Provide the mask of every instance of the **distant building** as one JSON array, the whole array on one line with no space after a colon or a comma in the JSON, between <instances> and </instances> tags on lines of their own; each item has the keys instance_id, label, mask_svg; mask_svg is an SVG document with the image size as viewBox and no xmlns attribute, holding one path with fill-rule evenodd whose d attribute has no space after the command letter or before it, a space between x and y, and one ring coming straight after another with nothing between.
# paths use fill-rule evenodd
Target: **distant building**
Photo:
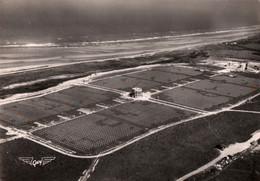
<instances>
[{"instance_id":1,"label":"distant building","mask_svg":"<svg viewBox=\"0 0 260 181\"><path fill-rule=\"evenodd\" d=\"M244 61L237 62L231 61L233 62L229 62L226 66L230 69L232 69L238 72L243 72L247 71L248 67L248 62Z\"/></svg>"},{"instance_id":2,"label":"distant building","mask_svg":"<svg viewBox=\"0 0 260 181\"><path fill-rule=\"evenodd\" d=\"M134 97L134 98L138 97L142 95L142 88L136 87L134 87L129 95L130 97Z\"/></svg>"},{"instance_id":3,"label":"distant building","mask_svg":"<svg viewBox=\"0 0 260 181\"><path fill-rule=\"evenodd\" d=\"M241 62L237 68L237 71L242 71L243 72L247 70L248 66L248 62L243 62L242 64Z\"/></svg>"}]
</instances>

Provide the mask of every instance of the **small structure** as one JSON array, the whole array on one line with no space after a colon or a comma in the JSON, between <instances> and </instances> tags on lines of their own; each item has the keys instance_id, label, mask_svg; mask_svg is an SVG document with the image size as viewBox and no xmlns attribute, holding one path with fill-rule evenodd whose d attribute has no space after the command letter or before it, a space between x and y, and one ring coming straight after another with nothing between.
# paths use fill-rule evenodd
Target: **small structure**
<instances>
[{"instance_id":1,"label":"small structure","mask_svg":"<svg viewBox=\"0 0 260 181\"><path fill-rule=\"evenodd\" d=\"M138 87L134 87L133 89L132 87L132 90L130 94L129 95L130 97L134 97L134 98L138 97L142 95L142 89Z\"/></svg>"},{"instance_id":2,"label":"small structure","mask_svg":"<svg viewBox=\"0 0 260 181\"><path fill-rule=\"evenodd\" d=\"M248 66L248 62L243 62L239 64L237 68L237 71L240 71L245 72L247 70Z\"/></svg>"},{"instance_id":3,"label":"small structure","mask_svg":"<svg viewBox=\"0 0 260 181\"><path fill-rule=\"evenodd\" d=\"M228 64L224 66L235 71L239 72L243 72L247 71L248 67L248 62L246 61L240 61L238 62L234 61L230 61L232 62L228 62Z\"/></svg>"}]
</instances>

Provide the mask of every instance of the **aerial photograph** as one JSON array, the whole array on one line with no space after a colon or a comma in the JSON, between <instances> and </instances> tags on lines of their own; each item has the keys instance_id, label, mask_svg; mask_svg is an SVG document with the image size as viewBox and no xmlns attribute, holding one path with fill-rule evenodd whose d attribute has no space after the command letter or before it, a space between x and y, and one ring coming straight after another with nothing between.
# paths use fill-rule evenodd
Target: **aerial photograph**
<instances>
[{"instance_id":1,"label":"aerial photograph","mask_svg":"<svg viewBox=\"0 0 260 181\"><path fill-rule=\"evenodd\" d=\"M260 181L260 0L0 0L0 181Z\"/></svg>"}]
</instances>

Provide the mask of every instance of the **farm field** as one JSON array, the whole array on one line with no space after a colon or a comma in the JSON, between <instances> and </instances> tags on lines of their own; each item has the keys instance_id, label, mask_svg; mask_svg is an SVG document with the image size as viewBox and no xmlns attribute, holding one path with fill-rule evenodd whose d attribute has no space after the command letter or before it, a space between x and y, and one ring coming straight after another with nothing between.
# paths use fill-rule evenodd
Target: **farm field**
<instances>
[{"instance_id":1,"label":"farm field","mask_svg":"<svg viewBox=\"0 0 260 181\"><path fill-rule=\"evenodd\" d=\"M203 73L199 71L194 69L181 67L172 66L168 66L166 67L161 67L154 69L156 70L168 72L181 74L193 76L201 75Z\"/></svg>"},{"instance_id":2,"label":"farm field","mask_svg":"<svg viewBox=\"0 0 260 181\"><path fill-rule=\"evenodd\" d=\"M243 77L243 79L239 77L232 78L234 82L238 82L236 84L231 82L230 77L222 76L223 75L214 76L214 78L206 79L180 87L167 90L162 92L158 94L153 95L154 98L175 103L181 104L192 107L205 110L212 110L222 107L220 106L225 106L231 103L237 102L243 98L251 95L259 91L259 87L255 86L254 88L255 83L251 84L246 83L246 80L250 82L257 82L257 80L251 78ZM227 78L228 82L224 82L225 78ZM243 82L239 82L240 79Z\"/></svg>"},{"instance_id":3,"label":"farm field","mask_svg":"<svg viewBox=\"0 0 260 181\"><path fill-rule=\"evenodd\" d=\"M51 140L63 146L76 150L80 151L80 153L86 153L89 151L95 151L102 147L106 146L111 143L117 142L121 139L126 137L135 135L143 129L132 124L123 123L122 121L112 120L109 118L95 114L92 115L87 116L48 128L40 130L35 132L35 134L44 138L48 140Z\"/></svg>"},{"instance_id":4,"label":"farm field","mask_svg":"<svg viewBox=\"0 0 260 181\"><path fill-rule=\"evenodd\" d=\"M167 66L146 70L108 77L103 77L83 86L76 86L40 97L8 104L0 106L0 120L25 129L30 130L33 134L53 143L77 152L78 155L95 154L111 148L131 139L143 133L147 133L150 129L158 127L165 124L177 122L195 115L203 110L214 110L238 100L240 97L251 95L259 90L256 88L245 86L247 78L242 79L241 85L230 83L229 78L224 84L223 78L207 77L210 72L201 72L195 69L172 66ZM155 93L151 96L156 99L138 100L123 100L120 94L120 90L130 91L132 87L137 86L145 89L143 91L151 91L152 88L158 88L170 84L173 86L181 82L181 87L166 87L162 88L160 93ZM183 109L175 104L183 105L188 107ZM199 76L204 76L203 80L197 79L192 81ZM124 102L115 102L119 99ZM192 110L194 107L201 110ZM162 102L160 100L166 101L166 105ZM40 124L39 127L32 124ZM170 105L173 102L174 106Z\"/></svg>"},{"instance_id":5,"label":"farm field","mask_svg":"<svg viewBox=\"0 0 260 181\"><path fill-rule=\"evenodd\" d=\"M173 90L168 90L159 94L157 94L153 96L157 99L163 100L180 104L200 109L207 110L213 109L222 105L232 100L232 98L203 91L190 89L189 89L181 87L180 88L172 89Z\"/></svg>"},{"instance_id":6,"label":"farm field","mask_svg":"<svg viewBox=\"0 0 260 181\"><path fill-rule=\"evenodd\" d=\"M77 109L95 107L96 104L114 105L113 99L118 97L121 95L115 93L94 88L80 86L76 86L71 88L37 98L27 100L8 104L0 106L0 120L18 126L22 126L32 122L49 119L54 117L59 114L66 114L66 112L77 112ZM168 101L202 109L209 110L226 104L238 97L247 95L257 91L258 89L259 80L242 76L238 76L234 78L220 75L211 78L202 80L179 88L167 90L154 96L154 97ZM180 83L180 81L192 81L189 79L206 74L195 69L172 66L166 66L138 72L131 72L126 75L117 75L116 77L106 78L94 81L90 84L94 85L127 91L136 86L143 88L144 91L150 91L154 88L159 90L166 89L162 86L174 86L173 83Z\"/></svg>"},{"instance_id":7,"label":"farm field","mask_svg":"<svg viewBox=\"0 0 260 181\"><path fill-rule=\"evenodd\" d=\"M243 86L251 87L255 88L260 89L260 80L255 78L246 77L241 75L236 75L236 77L235 78L227 76L221 75L220 76L216 76L212 78L209 79L214 80L216 80L224 83L228 83L235 84Z\"/></svg>"},{"instance_id":8,"label":"farm field","mask_svg":"<svg viewBox=\"0 0 260 181\"><path fill-rule=\"evenodd\" d=\"M255 115L244 113L225 112L220 114L199 119L167 129L143 139L119 151L105 157L100 158L99 164L96 167L95 172L91 173L90 181L109 180L117 181L126 180L149 180L153 181L162 180L174 180L190 172L207 163L218 156L218 150L213 147L219 144L229 145L236 142L242 142L247 140L250 138L250 134L260 129L259 119L256 119Z\"/></svg>"},{"instance_id":9,"label":"farm field","mask_svg":"<svg viewBox=\"0 0 260 181\"><path fill-rule=\"evenodd\" d=\"M9 123L16 125L20 125L25 124L32 121L37 120L43 117L50 115L54 113L52 110L49 111L43 108L44 109L36 108L38 107L33 107L33 105L25 105L24 102L19 102L21 103L12 103L7 105L1 106L0 113L0 119Z\"/></svg>"},{"instance_id":10,"label":"farm field","mask_svg":"<svg viewBox=\"0 0 260 181\"><path fill-rule=\"evenodd\" d=\"M50 149L28 140L23 139L20 139L5 143L0 146L0 151L1 155L0 160L1 165L0 170L0 181L12 181L16 180L31 181L68 181L78 180L84 170L88 169L91 163L92 159L78 159L69 157L56 152ZM32 157L36 160L41 160L42 157L55 157L55 159L49 163L43 166L39 166L34 167L19 160L19 157Z\"/></svg>"},{"instance_id":11,"label":"farm field","mask_svg":"<svg viewBox=\"0 0 260 181\"><path fill-rule=\"evenodd\" d=\"M94 104L110 99L118 97L118 95L117 94L101 90L91 88L87 87L80 87L76 86L76 87L71 88L52 94L45 96L45 98L49 100L56 101L62 104L67 104L71 106L76 108L90 106L88 105Z\"/></svg>"},{"instance_id":12,"label":"farm field","mask_svg":"<svg viewBox=\"0 0 260 181\"><path fill-rule=\"evenodd\" d=\"M128 75L125 76L130 77L132 77L147 80L162 83L168 83L173 82L175 81L184 79L189 77L189 76L182 74L178 74L170 72L165 72L153 70L149 70L149 71L142 72Z\"/></svg>"},{"instance_id":13,"label":"farm field","mask_svg":"<svg viewBox=\"0 0 260 181\"><path fill-rule=\"evenodd\" d=\"M37 131L33 133L48 140L51 140L60 145L79 151L84 154L108 148L112 145L118 144L122 141L126 141L145 131L145 128L152 128L159 125L171 122L176 122L181 119L189 117L193 115L192 113L149 102L133 102L124 104L89 115L84 116L64 123Z\"/></svg>"},{"instance_id":14,"label":"farm field","mask_svg":"<svg viewBox=\"0 0 260 181\"><path fill-rule=\"evenodd\" d=\"M192 89L199 90L215 94L218 94L223 96L234 97L234 98L243 96L251 93L257 90L257 89L250 87L241 86L237 85L224 83L216 81L208 80L202 80L202 81L194 83L195 84L190 84L184 87L187 88Z\"/></svg>"},{"instance_id":15,"label":"farm field","mask_svg":"<svg viewBox=\"0 0 260 181\"><path fill-rule=\"evenodd\" d=\"M155 87L160 85L162 83L152 81L135 78L125 76L121 76L119 77L115 77L102 80L101 80L91 83L92 84L105 87L122 90L125 91L131 91L132 88L136 86L140 87L141 88L145 91L147 91Z\"/></svg>"},{"instance_id":16,"label":"farm field","mask_svg":"<svg viewBox=\"0 0 260 181\"><path fill-rule=\"evenodd\" d=\"M142 101L139 102L133 102L115 107L114 108L105 110L99 113L107 117L112 117L119 118L140 126L145 126L143 127L149 128L153 127L170 122L176 122L182 119L192 116L196 115L195 114L191 112L173 108L158 104L146 101L142 102Z\"/></svg>"},{"instance_id":17,"label":"farm field","mask_svg":"<svg viewBox=\"0 0 260 181\"><path fill-rule=\"evenodd\" d=\"M156 68L150 70L119 76L94 81L90 84L116 89L127 91L132 91L130 90L134 87L139 87L143 89L145 91L151 91L151 89L161 89L162 86L172 86L174 82L175 83L178 83L182 81L190 80L190 78L197 78L197 76L202 75L202 72L188 68L169 66L170 67Z\"/></svg>"},{"instance_id":18,"label":"farm field","mask_svg":"<svg viewBox=\"0 0 260 181\"><path fill-rule=\"evenodd\" d=\"M105 102L113 102L112 99L120 96L114 93L109 92L91 88L87 87L83 87L75 86L75 87L60 91L59 92L32 99L11 103L4 105L0 106L0 120L10 123L17 126L21 126L35 121L39 121L42 119L57 115L71 110L76 110L79 108L91 106L95 106L95 104Z\"/></svg>"}]
</instances>

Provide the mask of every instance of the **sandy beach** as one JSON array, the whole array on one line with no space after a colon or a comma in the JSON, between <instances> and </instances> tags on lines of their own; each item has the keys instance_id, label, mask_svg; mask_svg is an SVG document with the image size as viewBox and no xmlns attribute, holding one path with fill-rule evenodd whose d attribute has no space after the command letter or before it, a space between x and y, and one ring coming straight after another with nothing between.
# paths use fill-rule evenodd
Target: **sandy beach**
<instances>
[{"instance_id":1,"label":"sandy beach","mask_svg":"<svg viewBox=\"0 0 260 181\"><path fill-rule=\"evenodd\" d=\"M94 62L118 59L119 58L132 58L146 55L150 55L161 52L180 50L187 50L205 45L216 44L224 42L234 41L254 35L260 30L260 26L250 26L252 27L239 28L231 30L210 32L173 36L159 37L139 39L116 41L93 42L84 46L67 47L57 46L40 46L34 45L30 46L4 47L0 48L0 75L10 74L18 72L23 72L38 69L36 70L67 65L71 65L86 62Z\"/></svg>"}]
</instances>

